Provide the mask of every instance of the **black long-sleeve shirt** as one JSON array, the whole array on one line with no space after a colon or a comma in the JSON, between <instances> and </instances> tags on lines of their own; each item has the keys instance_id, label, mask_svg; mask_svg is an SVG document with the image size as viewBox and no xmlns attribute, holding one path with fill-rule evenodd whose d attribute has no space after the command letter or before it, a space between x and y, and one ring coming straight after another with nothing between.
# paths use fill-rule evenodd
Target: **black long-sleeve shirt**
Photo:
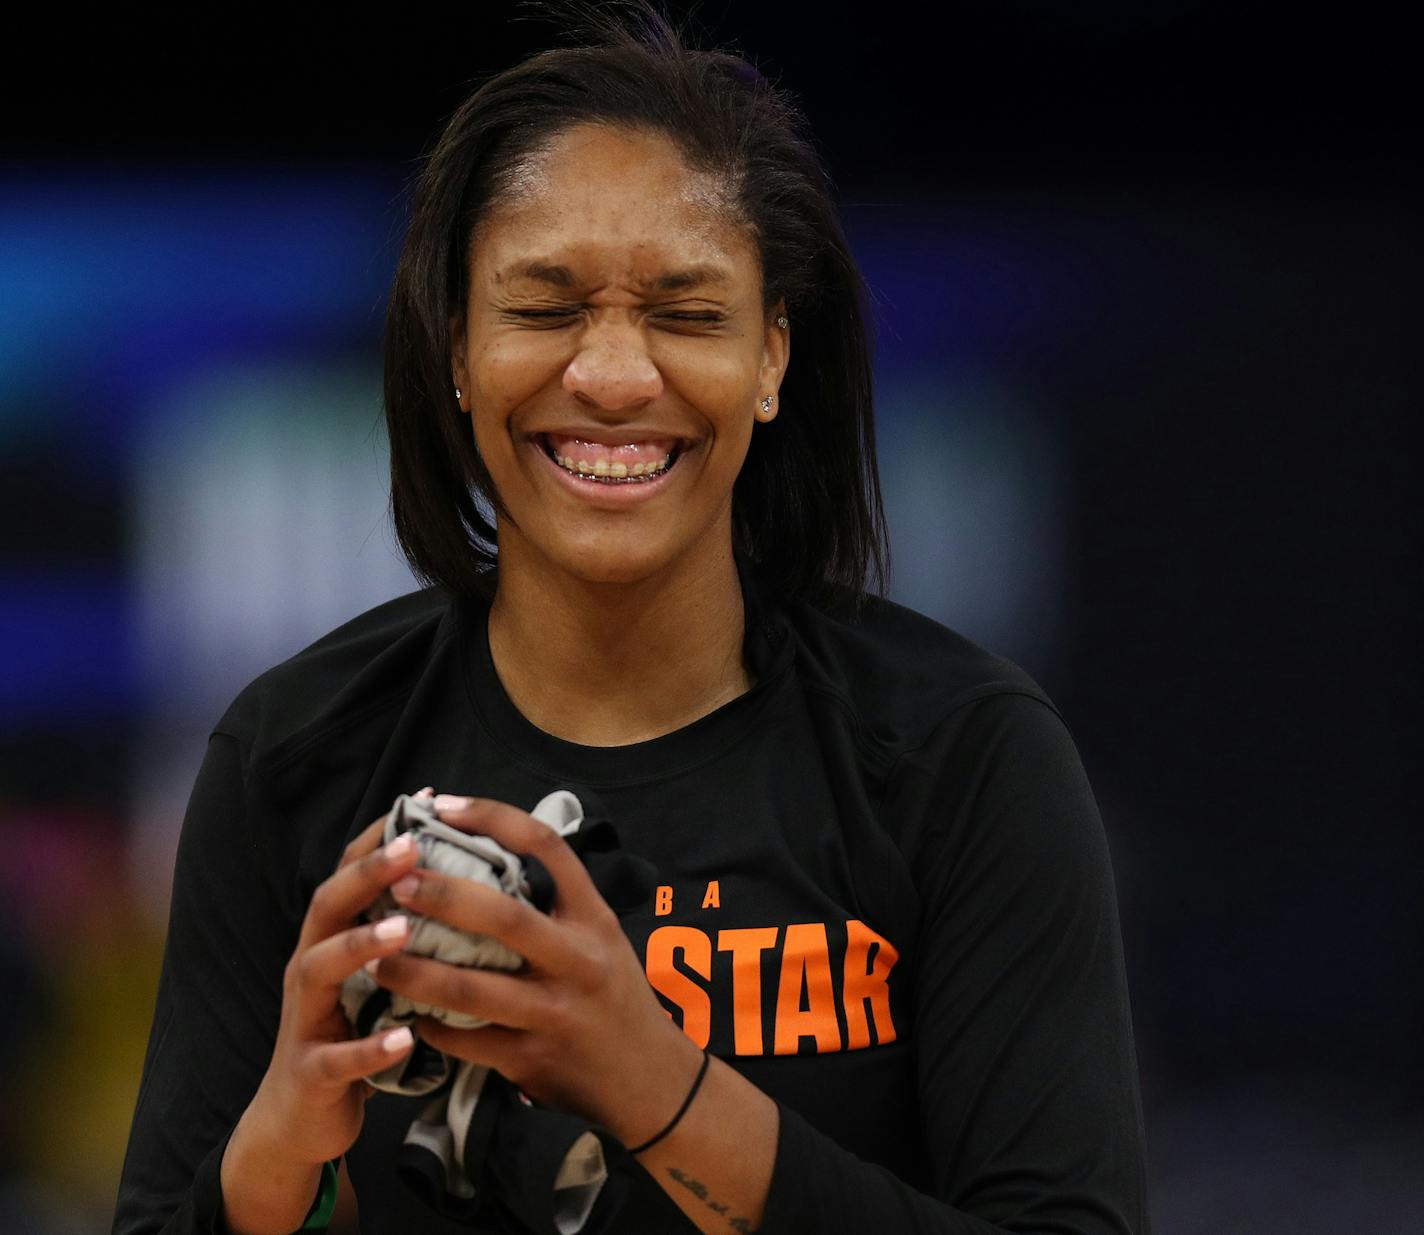
<instances>
[{"instance_id":1,"label":"black long-sleeve shirt","mask_svg":"<svg viewBox=\"0 0 1424 1235\"><path fill-rule=\"evenodd\" d=\"M684 1030L778 1102L780 1131L762 1232L1145 1233L1148 1229L1140 1100L1111 868L1098 811L1072 740L1052 703L1022 670L917 613L874 599L857 620L788 601L742 566L752 690L688 727L644 743L612 748L580 747L534 728L504 693L488 651L487 608L427 588L368 610L244 688L212 732L183 825L158 1002L116 1210L114 1232L223 1232L218 1168L226 1140L268 1066L278 1022L283 974L310 897L352 837L404 793L425 784L529 806L556 786L589 786L607 807L625 847L656 864L660 880L653 900L619 919L662 1001ZM426 1210L393 1173L394 1152L420 1101L380 1094L368 1100L365 1128L346 1158L366 1233L470 1231ZM691 1224L639 1165L620 1162L589 1224L628 1233L692 1231Z\"/></svg>"}]
</instances>

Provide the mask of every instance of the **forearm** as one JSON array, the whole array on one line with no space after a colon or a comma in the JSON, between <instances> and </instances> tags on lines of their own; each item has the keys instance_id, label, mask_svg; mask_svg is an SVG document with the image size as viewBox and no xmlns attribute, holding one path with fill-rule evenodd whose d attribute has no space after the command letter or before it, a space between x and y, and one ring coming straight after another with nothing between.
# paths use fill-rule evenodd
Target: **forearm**
<instances>
[{"instance_id":1,"label":"forearm","mask_svg":"<svg viewBox=\"0 0 1424 1235\"><path fill-rule=\"evenodd\" d=\"M670 1133L636 1159L704 1235L756 1231L760 1225L771 1179L778 1134L778 1109L772 1099L715 1056L692 1103Z\"/></svg>"},{"instance_id":2,"label":"forearm","mask_svg":"<svg viewBox=\"0 0 1424 1235\"><path fill-rule=\"evenodd\" d=\"M714 1056L694 1101L670 1134L638 1156L638 1161L704 1235L744 1234L762 1230L848 1234L877 1228L927 1235L1002 1235L1002 1228L953 1208L909 1186L882 1167L862 1161L793 1117L791 1128L781 1127L781 1110L767 1094ZM771 1185L781 1136L795 1134L792 1160L797 1166L772 1194Z\"/></svg>"},{"instance_id":3,"label":"forearm","mask_svg":"<svg viewBox=\"0 0 1424 1235\"><path fill-rule=\"evenodd\" d=\"M225 1222L232 1235L289 1235L303 1225L317 1195L322 1169L320 1164L295 1163L264 1143L249 1125L245 1114L230 1138L221 1163L221 1187Z\"/></svg>"},{"instance_id":4,"label":"forearm","mask_svg":"<svg viewBox=\"0 0 1424 1235\"><path fill-rule=\"evenodd\" d=\"M1010 1228L918 1189L881 1165L859 1158L813 1127L792 1109L783 1110L769 1095L714 1056L702 1084L687 1111L668 1135L636 1159L704 1235L756 1232L837 1235L880 1229L917 1235L1001 1235ZM1084 1235L1123 1235L1147 1230L1145 1215L1134 1221L1110 1191L1099 1196L1082 1187L1057 1199L1044 1198L1064 1230ZM639 1111L604 1122L627 1145L649 1134L648 1104L643 1102Z\"/></svg>"}]
</instances>

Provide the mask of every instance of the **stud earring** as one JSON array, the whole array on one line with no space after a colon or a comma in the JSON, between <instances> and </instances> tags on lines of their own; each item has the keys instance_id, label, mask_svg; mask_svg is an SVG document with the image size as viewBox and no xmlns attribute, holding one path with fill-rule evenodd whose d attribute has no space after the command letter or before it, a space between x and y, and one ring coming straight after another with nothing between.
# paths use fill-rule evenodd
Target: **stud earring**
<instances>
[{"instance_id":1,"label":"stud earring","mask_svg":"<svg viewBox=\"0 0 1424 1235\"><path fill-rule=\"evenodd\" d=\"M773 402L772 396L765 396L761 402L761 409L763 413L770 413Z\"/></svg>"},{"instance_id":2,"label":"stud earring","mask_svg":"<svg viewBox=\"0 0 1424 1235\"><path fill-rule=\"evenodd\" d=\"M776 319L776 325L780 328L785 329L788 325L788 321L787 317L783 315L779 315Z\"/></svg>"},{"instance_id":3,"label":"stud earring","mask_svg":"<svg viewBox=\"0 0 1424 1235\"><path fill-rule=\"evenodd\" d=\"M460 388L457 386L454 388L457 402L462 398L462 393Z\"/></svg>"}]
</instances>

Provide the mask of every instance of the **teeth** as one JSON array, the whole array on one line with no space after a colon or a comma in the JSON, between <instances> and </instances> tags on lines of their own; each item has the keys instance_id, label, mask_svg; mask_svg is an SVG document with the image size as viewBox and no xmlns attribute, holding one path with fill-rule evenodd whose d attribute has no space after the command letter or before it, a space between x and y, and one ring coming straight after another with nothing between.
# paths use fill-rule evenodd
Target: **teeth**
<instances>
[{"instance_id":1,"label":"teeth","mask_svg":"<svg viewBox=\"0 0 1424 1235\"><path fill-rule=\"evenodd\" d=\"M598 460L592 465L582 460L576 462L572 457L552 454L554 461L566 470L579 475L610 480L628 480L651 477L666 470L672 459L671 455L655 463L635 462L630 468L626 463Z\"/></svg>"}]
</instances>

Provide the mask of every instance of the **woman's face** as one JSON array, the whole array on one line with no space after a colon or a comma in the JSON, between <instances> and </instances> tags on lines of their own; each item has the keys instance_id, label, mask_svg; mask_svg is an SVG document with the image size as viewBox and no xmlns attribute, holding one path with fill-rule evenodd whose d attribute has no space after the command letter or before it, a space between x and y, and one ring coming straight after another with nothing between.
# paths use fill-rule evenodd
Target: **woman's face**
<instances>
[{"instance_id":1,"label":"woman's face","mask_svg":"<svg viewBox=\"0 0 1424 1235\"><path fill-rule=\"evenodd\" d=\"M629 583L724 554L730 546L732 489L757 421L775 416L777 391L789 356L788 332L774 324L780 304L763 313L760 262L752 238L724 204L720 182L689 169L672 143L662 136L585 123L566 132L522 168L513 192L482 221L472 243L469 296L463 316L452 320L452 377L472 418L476 442L506 511L498 522L501 560L543 564L589 582Z\"/></svg>"}]
</instances>

